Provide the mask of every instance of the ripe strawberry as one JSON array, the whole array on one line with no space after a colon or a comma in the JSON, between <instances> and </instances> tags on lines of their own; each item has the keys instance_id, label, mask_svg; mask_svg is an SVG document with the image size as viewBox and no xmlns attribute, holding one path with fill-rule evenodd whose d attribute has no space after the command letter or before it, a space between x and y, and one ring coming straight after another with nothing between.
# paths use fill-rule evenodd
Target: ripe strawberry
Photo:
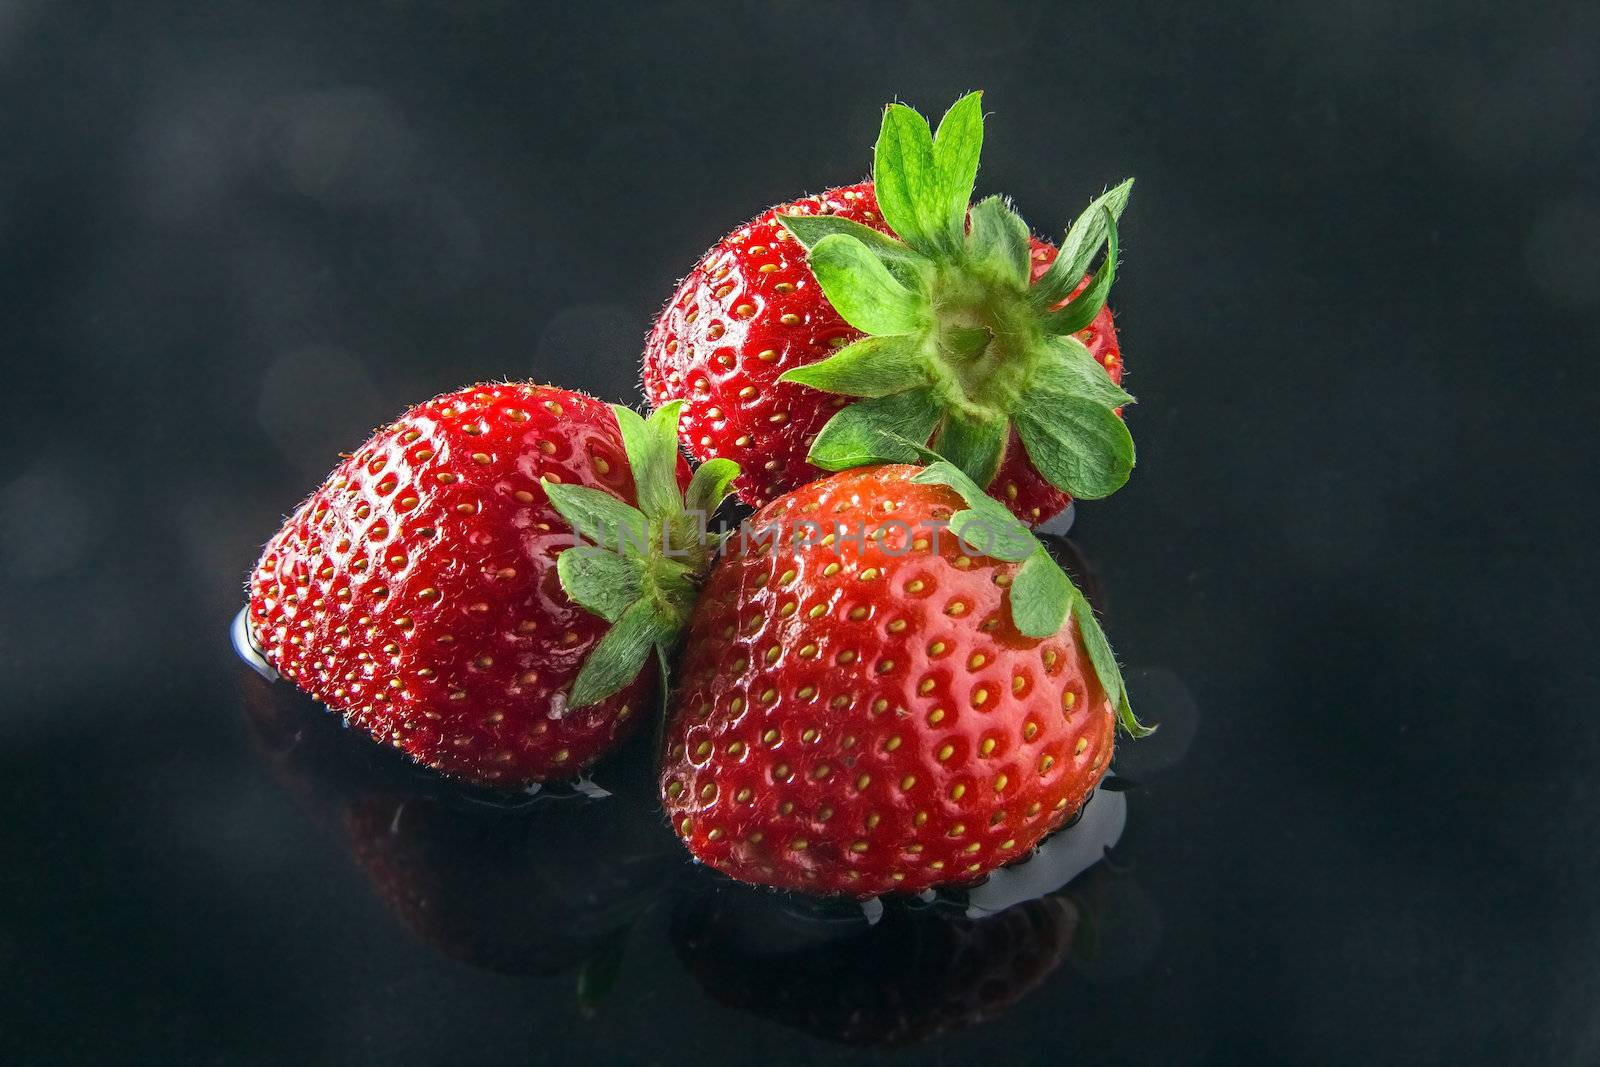
<instances>
[{"instance_id":1,"label":"ripe strawberry","mask_svg":"<svg viewBox=\"0 0 1600 1067\"><path fill-rule=\"evenodd\" d=\"M1147 731L1133 717L1115 661L1087 602L1032 535L948 461L921 470L903 464L864 468L825 479L778 499L749 520L753 531L713 569L692 619L666 728L662 791L672 823L695 857L740 880L787 888L865 896L970 881L1025 854L1076 811L1108 768L1117 721L1136 737Z\"/></svg>"},{"instance_id":2,"label":"ripe strawberry","mask_svg":"<svg viewBox=\"0 0 1600 1067\"><path fill-rule=\"evenodd\" d=\"M1122 364L1106 296L1115 272L1116 227L1132 182L1098 197L1066 233L1062 251L1034 237L1003 199L993 196L968 209L983 134L979 94L971 94L949 110L934 141L923 118L898 104L887 109L877 147L874 180L774 207L718 242L686 277L649 334L643 365L644 390L655 404L684 401L683 436L695 456L734 458L746 472L735 485L744 501L758 506L821 475L885 455L878 437L884 431L932 445L1030 524L1041 523L1065 508L1071 497L1101 498L1123 485L1134 462L1132 442L1116 413L1133 399L1120 389ZM1107 257L1091 278L1084 273L1103 242Z\"/></svg>"},{"instance_id":3,"label":"ripe strawberry","mask_svg":"<svg viewBox=\"0 0 1600 1067\"><path fill-rule=\"evenodd\" d=\"M575 775L634 728L651 696L650 651L665 652L686 619L707 550L683 507L687 470L676 450L674 406L646 421L584 395L528 384L483 384L447 394L412 408L346 459L270 540L249 582L249 629L254 641L279 672L368 732L447 774L502 788ZM732 464L703 467L688 490L700 508L714 507ZM620 529L638 531L638 541L615 553L577 546L574 533L609 543Z\"/></svg>"}]
</instances>

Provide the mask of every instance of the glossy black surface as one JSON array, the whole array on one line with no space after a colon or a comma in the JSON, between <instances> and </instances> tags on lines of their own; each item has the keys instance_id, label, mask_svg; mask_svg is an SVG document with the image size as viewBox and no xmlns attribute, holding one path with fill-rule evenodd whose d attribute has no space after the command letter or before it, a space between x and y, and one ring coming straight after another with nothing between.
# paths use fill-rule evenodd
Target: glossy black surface
<instances>
[{"instance_id":1,"label":"glossy black surface","mask_svg":"<svg viewBox=\"0 0 1600 1067\"><path fill-rule=\"evenodd\" d=\"M501 0L97 5L0 0L0 962L0 1060L9 1063L1155 1063L1580 1063L1600 1058L1600 815L1593 500L1600 286L1600 22L1592 6L1300 0L1268 4L536 5ZM1166 724L1157 744L1123 747L1127 822L1112 864L981 923L952 902L892 906L879 923L730 887L691 868L652 809L637 748L598 772L611 799L540 798L525 809L439 789L249 673L226 644L247 567L277 521L368 428L412 401L478 378L531 376L632 400L640 338L674 280L717 235L776 200L861 176L885 99L935 110L978 85L992 114L980 192L1008 191L1040 231L1056 230L1105 182L1138 176L1115 294L1141 461L1126 491L1082 508L1074 539L1094 570L1140 713Z\"/></svg>"}]
</instances>

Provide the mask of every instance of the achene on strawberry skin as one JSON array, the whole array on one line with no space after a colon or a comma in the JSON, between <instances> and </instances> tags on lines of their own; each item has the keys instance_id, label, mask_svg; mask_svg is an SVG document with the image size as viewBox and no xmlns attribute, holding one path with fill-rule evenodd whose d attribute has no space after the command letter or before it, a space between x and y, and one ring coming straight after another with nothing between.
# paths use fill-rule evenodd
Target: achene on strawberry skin
<instances>
[{"instance_id":1,"label":"achene on strawberry skin","mask_svg":"<svg viewBox=\"0 0 1600 1067\"><path fill-rule=\"evenodd\" d=\"M661 786L671 823L697 859L742 881L821 894L873 895L970 882L1024 855L1077 811L1109 767L1119 717L1135 737L1144 731L1127 709L1125 688L1087 603L1034 540L1007 558L978 554L942 524L972 513L979 499L1010 523L1015 521L945 462L926 469L890 464L838 474L782 497L749 520L755 535L734 546L713 569L692 619L669 710Z\"/></svg>"}]
</instances>

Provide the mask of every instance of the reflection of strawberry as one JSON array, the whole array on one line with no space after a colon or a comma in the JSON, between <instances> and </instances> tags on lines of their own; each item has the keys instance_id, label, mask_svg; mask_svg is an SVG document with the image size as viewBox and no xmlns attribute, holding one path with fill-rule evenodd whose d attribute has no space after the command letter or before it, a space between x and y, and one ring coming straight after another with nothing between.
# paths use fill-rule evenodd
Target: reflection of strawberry
<instances>
[{"instance_id":1,"label":"reflection of strawberry","mask_svg":"<svg viewBox=\"0 0 1600 1067\"><path fill-rule=\"evenodd\" d=\"M617 760L617 780L633 789L595 802L568 795L510 802L424 774L358 734L346 730L286 686L266 686L251 679L245 696L258 749L316 816L344 836L377 893L409 928L439 951L474 966L509 973L554 974L605 951L648 904L675 865L671 844L651 812L642 747L630 745Z\"/></svg>"},{"instance_id":2,"label":"reflection of strawberry","mask_svg":"<svg viewBox=\"0 0 1600 1067\"><path fill-rule=\"evenodd\" d=\"M668 303L647 341L643 369L644 391L654 404L683 400L683 437L695 456L732 458L742 465L739 496L757 507L822 475L861 462L854 446L877 429L928 441L1030 524L1047 520L1076 496L1102 497L1123 483L1133 462L1132 442L1113 412L1132 399L1119 388L1123 367L1106 295L1115 269L1116 223L1130 192L1126 183L1096 200L1066 235L1059 262L1056 247L1030 236L1026 224L995 196L968 209L983 131L978 95L953 106L933 140L921 116L897 104L886 111L871 182L838 188L773 208L727 235L700 260ZM1084 274L1098 248L1109 241L1107 264L1090 279Z\"/></svg>"},{"instance_id":3,"label":"reflection of strawberry","mask_svg":"<svg viewBox=\"0 0 1600 1067\"><path fill-rule=\"evenodd\" d=\"M662 788L671 823L698 859L741 880L822 894L868 896L971 881L1026 854L1079 807L1108 768L1116 724L1140 735L1114 659L1088 604L1033 537L961 472L942 460L924 469L893 465L842 473L783 497L749 520L752 531L773 536L732 550L713 570L692 620L667 723ZM988 545L990 555L965 548L952 529Z\"/></svg>"},{"instance_id":4,"label":"reflection of strawberry","mask_svg":"<svg viewBox=\"0 0 1600 1067\"><path fill-rule=\"evenodd\" d=\"M865 1045L904 1046L997 1017L1040 985L1066 957L1080 923L1079 904L1069 896L1054 895L1020 904L997 915L974 920L941 908L918 912L892 905L874 928L859 921L836 926L785 911L779 899L726 886L685 902L675 912L671 934L678 955L705 991L718 1001L832 1040Z\"/></svg>"},{"instance_id":5,"label":"reflection of strawberry","mask_svg":"<svg viewBox=\"0 0 1600 1067\"><path fill-rule=\"evenodd\" d=\"M653 691L651 647L668 648L694 599L694 570L705 563L705 546L685 514L682 486L689 478L676 448L674 408L646 421L581 394L526 384L484 384L439 397L406 411L347 458L270 540L250 581L249 627L253 638L279 672L365 730L429 766L478 783L510 788L538 780L571 778L620 740L648 713ZM571 551L576 533L594 540L637 537L631 553ZM717 468L691 486L698 507L715 506Z\"/></svg>"}]
</instances>

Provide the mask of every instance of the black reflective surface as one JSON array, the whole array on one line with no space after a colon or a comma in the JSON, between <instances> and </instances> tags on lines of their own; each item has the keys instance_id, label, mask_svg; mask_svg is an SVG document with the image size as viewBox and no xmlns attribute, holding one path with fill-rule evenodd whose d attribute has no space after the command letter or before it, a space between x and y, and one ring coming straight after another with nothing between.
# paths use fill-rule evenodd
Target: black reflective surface
<instances>
[{"instance_id":1,"label":"black reflective surface","mask_svg":"<svg viewBox=\"0 0 1600 1067\"><path fill-rule=\"evenodd\" d=\"M0 799L0 1061L22 1063L1275 1063L1583 1063L1600 1057L1600 815L1592 475L1600 301L1600 23L1590 5L1391 4L1349 0L1236 5L834 4L568 6L415 0L368 4L82 4L0 0ZM449 788L394 761L239 664L226 642L247 567L281 515L378 421L418 399L474 379L529 376L632 400L640 337L675 279L715 237L772 202L862 175L882 102L896 96L933 111L978 85L992 114L980 192L1008 191L1042 231L1064 225L1093 189L1136 174L1115 294L1141 461L1126 491L1082 508L1072 537L1093 575L1138 708L1164 731L1119 755L1124 817L1111 859L988 917L964 898L891 903L880 917L741 890L693 868L653 811L639 745L595 773L613 796L498 800Z\"/></svg>"}]
</instances>

